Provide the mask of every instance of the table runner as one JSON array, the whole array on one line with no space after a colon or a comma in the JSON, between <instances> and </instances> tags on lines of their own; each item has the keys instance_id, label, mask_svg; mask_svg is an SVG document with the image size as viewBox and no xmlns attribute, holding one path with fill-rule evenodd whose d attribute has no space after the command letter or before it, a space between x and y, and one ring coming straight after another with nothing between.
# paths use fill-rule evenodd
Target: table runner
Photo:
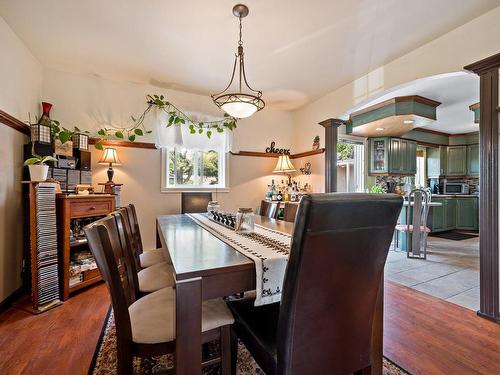
<instances>
[{"instance_id":1,"label":"table runner","mask_svg":"<svg viewBox=\"0 0 500 375\"><path fill-rule=\"evenodd\" d=\"M291 235L258 225L256 223L254 233L247 234L238 233L233 230L211 220L204 214L188 214L196 223L241 253L254 261L256 272L256 295L255 306L263 305L278 302L281 300L282 287L290 250Z\"/></svg>"}]
</instances>

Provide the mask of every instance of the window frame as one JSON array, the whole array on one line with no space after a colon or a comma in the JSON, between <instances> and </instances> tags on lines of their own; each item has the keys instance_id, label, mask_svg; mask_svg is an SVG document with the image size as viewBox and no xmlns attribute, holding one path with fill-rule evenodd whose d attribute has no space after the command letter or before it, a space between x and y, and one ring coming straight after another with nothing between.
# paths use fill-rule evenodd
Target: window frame
<instances>
[{"instance_id":1,"label":"window frame","mask_svg":"<svg viewBox=\"0 0 500 375\"><path fill-rule=\"evenodd\" d=\"M168 154L174 148L172 147L161 149L161 193L172 193L186 191L195 192L193 191L204 192L229 192L229 180L228 153L226 153L222 150L217 150L221 156L219 157L222 164L222 173L223 184L211 186L202 186L198 185L188 186L168 186Z\"/></svg>"}]
</instances>

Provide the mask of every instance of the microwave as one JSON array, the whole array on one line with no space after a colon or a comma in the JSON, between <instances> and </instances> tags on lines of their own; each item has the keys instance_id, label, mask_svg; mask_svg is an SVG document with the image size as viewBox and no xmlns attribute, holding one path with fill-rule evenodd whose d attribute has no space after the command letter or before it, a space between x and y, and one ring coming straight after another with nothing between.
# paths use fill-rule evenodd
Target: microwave
<instances>
[{"instance_id":1,"label":"microwave","mask_svg":"<svg viewBox=\"0 0 500 375\"><path fill-rule=\"evenodd\" d=\"M443 185L443 190L442 194L455 194L468 195L469 193L469 186L467 183L455 182L445 182Z\"/></svg>"}]
</instances>

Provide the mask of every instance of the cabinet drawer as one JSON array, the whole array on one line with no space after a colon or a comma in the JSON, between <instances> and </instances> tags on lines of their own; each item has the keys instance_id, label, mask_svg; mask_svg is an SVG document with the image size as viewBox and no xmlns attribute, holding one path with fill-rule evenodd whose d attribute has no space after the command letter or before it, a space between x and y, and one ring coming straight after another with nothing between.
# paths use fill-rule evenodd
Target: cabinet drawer
<instances>
[{"instance_id":1,"label":"cabinet drawer","mask_svg":"<svg viewBox=\"0 0 500 375\"><path fill-rule=\"evenodd\" d=\"M82 202L71 202L70 207L70 213L71 217L81 217L90 216L105 215L111 212L113 208L113 204L111 200L102 200L104 201Z\"/></svg>"}]
</instances>

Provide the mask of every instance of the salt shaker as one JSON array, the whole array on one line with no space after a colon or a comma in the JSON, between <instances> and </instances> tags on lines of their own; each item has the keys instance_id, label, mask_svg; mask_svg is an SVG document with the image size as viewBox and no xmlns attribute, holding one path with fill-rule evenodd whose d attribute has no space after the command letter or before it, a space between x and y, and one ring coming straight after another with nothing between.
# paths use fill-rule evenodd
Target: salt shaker
<instances>
[{"instance_id":1,"label":"salt shaker","mask_svg":"<svg viewBox=\"0 0 500 375\"><path fill-rule=\"evenodd\" d=\"M254 216L252 208L239 208L236 217L235 231L241 233L254 233Z\"/></svg>"}]
</instances>

